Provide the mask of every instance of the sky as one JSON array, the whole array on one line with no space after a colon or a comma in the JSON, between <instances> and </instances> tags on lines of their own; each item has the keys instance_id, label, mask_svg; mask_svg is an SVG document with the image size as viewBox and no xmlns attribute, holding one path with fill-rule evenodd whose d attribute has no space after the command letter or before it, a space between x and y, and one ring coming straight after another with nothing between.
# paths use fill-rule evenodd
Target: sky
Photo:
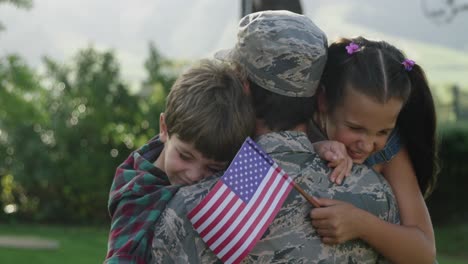
<instances>
[{"instance_id":1,"label":"sky","mask_svg":"<svg viewBox=\"0 0 468 264\"><path fill-rule=\"evenodd\" d=\"M232 47L236 39L237 24L240 18L240 0L199 0L195 1L181 0L136 0L132 1L116 0L35 0L33 8L29 10L21 10L7 4L0 5L0 21L7 27L5 31L0 32L0 56L11 53L19 53L30 65L40 68L42 57L47 56L59 61L67 61L80 49L90 46L104 50L113 49L121 64L123 78L136 87L146 75L143 64L148 55L148 43L152 41L163 55L169 59L186 60L194 60L211 56L215 51ZM391 1L357 0L302 0L304 13L325 31L331 41L341 36L351 36L362 35L370 38L387 40L405 51L408 56L415 60L425 68L431 82L466 82L468 74L468 34L465 29L468 22L468 11L460 13L449 23L429 19L425 15L422 7L426 6L429 11L440 11L446 1L439 0ZM467 4L468 0L453 0L457 5Z\"/></svg>"}]
</instances>

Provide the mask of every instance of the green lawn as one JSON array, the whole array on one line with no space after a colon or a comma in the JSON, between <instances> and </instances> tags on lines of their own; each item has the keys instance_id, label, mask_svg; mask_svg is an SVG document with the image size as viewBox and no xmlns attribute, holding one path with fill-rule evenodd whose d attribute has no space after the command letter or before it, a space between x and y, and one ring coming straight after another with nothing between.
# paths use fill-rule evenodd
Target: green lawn
<instances>
[{"instance_id":1,"label":"green lawn","mask_svg":"<svg viewBox=\"0 0 468 264\"><path fill-rule=\"evenodd\" d=\"M463 225L459 225L449 226L441 228L435 228L435 232L437 249L438 255L437 259L440 264L464 264L468 263L468 223Z\"/></svg>"},{"instance_id":2,"label":"green lawn","mask_svg":"<svg viewBox=\"0 0 468 264\"><path fill-rule=\"evenodd\" d=\"M75 264L102 263L105 257L107 240L107 228L62 227L52 226L3 225L0 224L0 235L31 236L38 236L42 238L58 240L60 244L59 250L34 250L22 249L0 248L0 262L7 264L23 264L21 263L50 264L62 263ZM437 259L440 264L464 264L468 263L468 224L439 228L435 228L438 253Z\"/></svg>"},{"instance_id":3,"label":"green lawn","mask_svg":"<svg viewBox=\"0 0 468 264\"><path fill-rule=\"evenodd\" d=\"M87 228L81 227L77 228L50 226L0 225L0 235L31 236L38 236L42 238L58 240L60 245L58 250L40 250L22 249L0 248L0 262L6 264L20 264L24 263L47 264L60 264L64 263L73 264L79 264L102 263L105 257L107 246L107 229L103 228Z\"/></svg>"}]
</instances>

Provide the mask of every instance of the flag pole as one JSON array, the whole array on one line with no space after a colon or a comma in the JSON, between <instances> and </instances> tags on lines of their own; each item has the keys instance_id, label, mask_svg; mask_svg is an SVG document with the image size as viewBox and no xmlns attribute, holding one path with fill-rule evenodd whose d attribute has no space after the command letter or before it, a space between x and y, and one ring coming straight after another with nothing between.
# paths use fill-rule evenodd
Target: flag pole
<instances>
[{"instance_id":1,"label":"flag pole","mask_svg":"<svg viewBox=\"0 0 468 264\"><path fill-rule=\"evenodd\" d=\"M316 197L310 195L303 190L296 182L292 181L293 186L308 202L316 208L321 207Z\"/></svg>"}]
</instances>

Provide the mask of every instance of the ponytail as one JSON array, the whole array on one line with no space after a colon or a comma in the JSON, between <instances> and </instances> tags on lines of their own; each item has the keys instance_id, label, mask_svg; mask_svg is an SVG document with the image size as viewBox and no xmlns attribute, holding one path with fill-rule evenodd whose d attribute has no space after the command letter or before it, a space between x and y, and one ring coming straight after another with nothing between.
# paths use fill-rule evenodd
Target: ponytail
<instances>
[{"instance_id":1,"label":"ponytail","mask_svg":"<svg viewBox=\"0 0 468 264\"><path fill-rule=\"evenodd\" d=\"M436 126L436 116L434 102L424 72L419 65L414 65L413 69L407 72L411 82L411 93L408 100L399 115L397 123L403 143L408 150L412 165L413 165L420 189L425 198L429 196L433 190L436 184L438 168L437 159Z\"/></svg>"}]
</instances>

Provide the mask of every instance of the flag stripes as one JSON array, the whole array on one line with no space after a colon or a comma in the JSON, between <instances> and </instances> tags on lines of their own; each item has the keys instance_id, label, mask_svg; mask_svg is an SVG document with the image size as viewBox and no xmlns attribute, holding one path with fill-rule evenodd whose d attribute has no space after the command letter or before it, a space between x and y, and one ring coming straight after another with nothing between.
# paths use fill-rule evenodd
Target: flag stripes
<instances>
[{"instance_id":1,"label":"flag stripes","mask_svg":"<svg viewBox=\"0 0 468 264\"><path fill-rule=\"evenodd\" d=\"M225 185L222 179L217 183L204 200L189 213L188 217L193 224L195 229L210 248L220 259L227 263L238 263L245 257L262 235L277 213L292 187L291 182L291 178L275 164L273 164L253 195L251 200L247 204L240 199L229 187Z\"/></svg>"}]
</instances>

